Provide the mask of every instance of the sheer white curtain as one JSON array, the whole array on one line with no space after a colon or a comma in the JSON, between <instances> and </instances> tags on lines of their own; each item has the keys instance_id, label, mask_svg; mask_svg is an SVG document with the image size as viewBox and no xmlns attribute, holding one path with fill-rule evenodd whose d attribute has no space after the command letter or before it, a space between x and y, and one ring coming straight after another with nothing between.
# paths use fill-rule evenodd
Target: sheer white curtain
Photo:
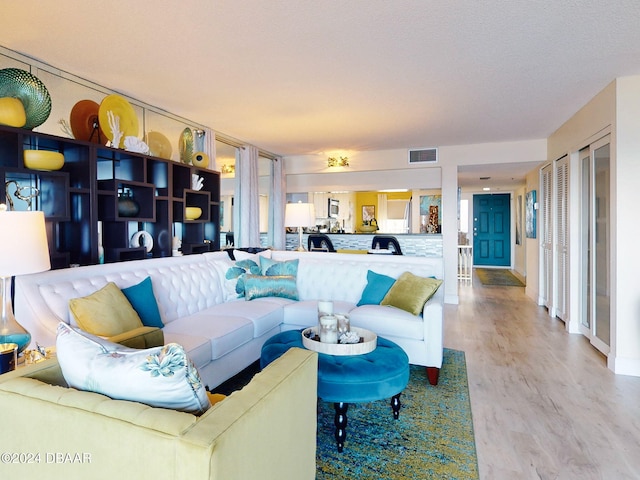
<instances>
[{"instance_id":1,"label":"sheer white curtain","mask_svg":"<svg viewBox=\"0 0 640 480\"><path fill-rule=\"evenodd\" d=\"M210 162L208 168L210 170L221 171L217 168L216 153L216 145L215 138L216 135L214 131L210 129L205 129L204 132L205 132L204 151L209 156Z\"/></svg>"},{"instance_id":2,"label":"sheer white curtain","mask_svg":"<svg viewBox=\"0 0 640 480\"><path fill-rule=\"evenodd\" d=\"M236 247L260 247L259 212L258 155L258 149L253 146L243 146L238 149L236 155L235 182L234 219L234 241Z\"/></svg>"},{"instance_id":3,"label":"sheer white curtain","mask_svg":"<svg viewBox=\"0 0 640 480\"><path fill-rule=\"evenodd\" d=\"M269 217L268 240L268 244L277 250L284 250L286 246L286 238L284 222L284 215L286 200L286 179L283 158L277 157L271 163L271 209Z\"/></svg>"}]
</instances>

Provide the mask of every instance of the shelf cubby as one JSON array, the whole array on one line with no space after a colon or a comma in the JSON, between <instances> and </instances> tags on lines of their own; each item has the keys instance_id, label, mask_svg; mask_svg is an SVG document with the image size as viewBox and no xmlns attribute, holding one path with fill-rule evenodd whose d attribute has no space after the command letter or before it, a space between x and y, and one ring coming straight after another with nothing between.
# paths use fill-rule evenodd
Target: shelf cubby
<instances>
[{"instance_id":1,"label":"shelf cubby","mask_svg":"<svg viewBox=\"0 0 640 480\"><path fill-rule=\"evenodd\" d=\"M31 209L44 211L52 268L64 268L73 265L88 265L98 263L98 222L102 221L102 240L105 252L105 261L112 262L172 255L173 235L181 240L186 254L219 249L219 221L220 173L156 157L19 128L0 126L0 198L6 199L7 187L16 210L27 210L27 201L15 197L16 182L25 192L37 189L39 193L31 200ZM63 167L57 171L42 171L25 168L23 152L29 149L56 151L62 153L65 159ZM122 215L118 209L118 196L124 192L130 193L140 209L135 217ZM152 236L154 243L151 251L130 244L132 235L142 229ZM202 209L202 216L195 220L185 220L185 206L196 206ZM203 178L202 190L193 190L192 174Z\"/></svg>"}]
</instances>

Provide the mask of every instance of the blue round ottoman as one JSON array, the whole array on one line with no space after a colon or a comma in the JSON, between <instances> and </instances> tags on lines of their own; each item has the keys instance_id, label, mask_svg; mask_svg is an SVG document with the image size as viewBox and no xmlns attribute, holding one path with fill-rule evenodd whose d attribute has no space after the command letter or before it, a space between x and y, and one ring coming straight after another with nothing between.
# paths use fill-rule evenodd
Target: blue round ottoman
<instances>
[{"instance_id":1,"label":"blue round ottoman","mask_svg":"<svg viewBox=\"0 0 640 480\"><path fill-rule=\"evenodd\" d=\"M338 356L318 353L318 397L328 402L333 402L336 412L335 422L336 426L335 434L339 453L343 450L346 433L347 418L346 414L349 403L367 402L390 398L394 419L398 418L401 405L399 396L409 382L409 367L408 356L396 343L378 336L376 349L369 353L360 355ZM301 331L291 330L277 334L264 343L261 353L261 367L263 368L293 347L305 348L302 342Z\"/></svg>"}]
</instances>

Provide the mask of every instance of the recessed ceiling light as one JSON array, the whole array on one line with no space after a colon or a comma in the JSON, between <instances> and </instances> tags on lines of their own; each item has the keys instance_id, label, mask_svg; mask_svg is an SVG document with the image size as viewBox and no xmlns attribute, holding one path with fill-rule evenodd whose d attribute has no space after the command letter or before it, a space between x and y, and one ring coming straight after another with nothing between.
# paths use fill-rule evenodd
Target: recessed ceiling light
<instances>
[{"instance_id":1,"label":"recessed ceiling light","mask_svg":"<svg viewBox=\"0 0 640 480\"><path fill-rule=\"evenodd\" d=\"M483 191L490 191L490 187L483 187Z\"/></svg>"}]
</instances>

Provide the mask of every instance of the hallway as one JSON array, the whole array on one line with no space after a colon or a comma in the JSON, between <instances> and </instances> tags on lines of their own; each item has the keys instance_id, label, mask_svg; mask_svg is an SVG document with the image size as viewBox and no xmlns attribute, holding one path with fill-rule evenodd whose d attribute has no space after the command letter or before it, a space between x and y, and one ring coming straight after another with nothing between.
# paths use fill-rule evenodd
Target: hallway
<instances>
[{"instance_id":1,"label":"hallway","mask_svg":"<svg viewBox=\"0 0 640 480\"><path fill-rule=\"evenodd\" d=\"M606 360L583 336L566 334L563 322L548 316L545 307L539 307L525 295L522 287L483 286L474 276L473 285L459 285L460 305L445 305L445 347L465 351L480 473L483 480L543 479L617 480L640 478L640 378L614 375L606 366Z\"/></svg>"}]
</instances>

